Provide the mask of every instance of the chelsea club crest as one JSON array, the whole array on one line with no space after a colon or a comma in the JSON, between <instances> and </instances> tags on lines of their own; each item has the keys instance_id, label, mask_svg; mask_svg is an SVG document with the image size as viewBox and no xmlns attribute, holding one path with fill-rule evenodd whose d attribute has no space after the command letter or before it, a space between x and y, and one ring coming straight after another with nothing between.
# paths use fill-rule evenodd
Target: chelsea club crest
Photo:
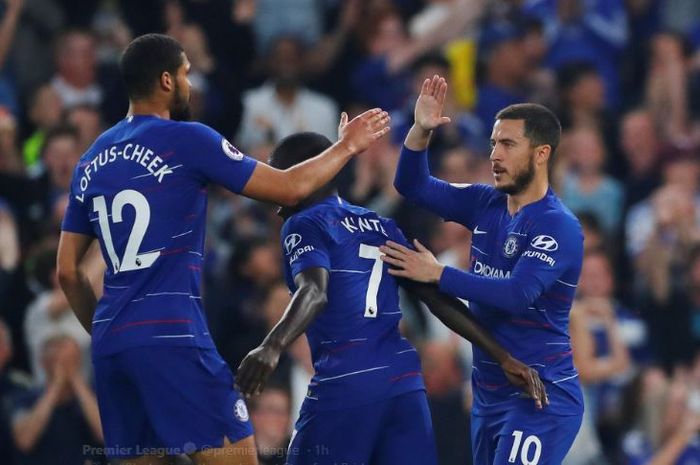
<instances>
[{"instance_id":1,"label":"chelsea club crest","mask_svg":"<svg viewBox=\"0 0 700 465\"><path fill-rule=\"evenodd\" d=\"M508 258L512 258L517 252L519 248L518 240L516 235L509 235L506 240L504 246L503 251L504 255Z\"/></svg>"}]
</instances>

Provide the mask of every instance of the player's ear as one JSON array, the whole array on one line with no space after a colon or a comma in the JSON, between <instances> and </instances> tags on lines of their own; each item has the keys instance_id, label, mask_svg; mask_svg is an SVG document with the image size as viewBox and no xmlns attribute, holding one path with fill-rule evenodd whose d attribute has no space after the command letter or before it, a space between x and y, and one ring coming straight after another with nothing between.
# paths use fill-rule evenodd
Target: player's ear
<instances>
[{"instance_id":1,"label":"player's ear","mask_svg":"<svg viewBox=\"0 0 700 465\"><path fill-rule=\"evenodd\" d=\"M164 71L160 76L160 80L159 82L161 89L168 92L173 90L175 83L175 76L168 72L169 71Z\"/></svg>"},{"instance_id":2,"label":"player's ear","mask_svg":"<svg viewBox=\"0 0 700 465\"><path fill-rule=\"evenodd\" d=\"M535 147L535 151L536 163L539 165L543 165L547 166L549 159L551 155L551 146L547 144Z\"/></svg>"}]
</instances>

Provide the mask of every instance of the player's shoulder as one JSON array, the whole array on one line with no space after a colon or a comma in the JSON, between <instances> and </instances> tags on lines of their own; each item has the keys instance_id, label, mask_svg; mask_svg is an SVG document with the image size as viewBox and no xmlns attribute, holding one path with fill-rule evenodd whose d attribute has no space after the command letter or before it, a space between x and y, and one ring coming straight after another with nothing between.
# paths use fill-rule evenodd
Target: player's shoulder
<instances>
[{"instance_id":1,"label":"player's shoulder","mask_svg":"<svg viewBox=\"0 0 700 465\"><path fill-rule=\"evenodd\" d=\"M301 230L308 230L312 229L318 231L323 231L322 220L324 211L315 205L311 207L295 213L286 219L282 227L283 236Z\"/></svg>"},{"instance_id":2,"label":"player's shoulder","mask_svg":"<svg viewBox=\"0 0 700 465\"><path fill-rule=\"evenodd\" d=\"M579 220L576 216L553 192L549 192L543 202L540 203L539 208L533 209L528 212L531 216L532 224L539 228L547 228L564 232L583 234Z\"/></svg>"},{"instance_id":3,"label":"player's shoulder","mask_svg":"<svg viewBox=\"0 0 700 465\"><path fill-rule=\"evenodd\" d=\"M177 121L167 120L171 128L175 129L179 134L188 138L194 137L198 138L207 137L211 137L222 138L222 135L212 128L202 123L194 121Z\"/></svg>"},{"instance_id":4,"label":"player's shoulder","mask_svg":"<svg viewBox=\"0 0 700 465\"><path fill-rule=\"evenodd\" d=\"M476 183L472 184L468 183L449 183L453 187L462 190L473 198L476 198L477 203L481 205L503 205L507 198L506 194L498 190L494 187L490 185L481 183Z\"/></svg>"}]
</instances>

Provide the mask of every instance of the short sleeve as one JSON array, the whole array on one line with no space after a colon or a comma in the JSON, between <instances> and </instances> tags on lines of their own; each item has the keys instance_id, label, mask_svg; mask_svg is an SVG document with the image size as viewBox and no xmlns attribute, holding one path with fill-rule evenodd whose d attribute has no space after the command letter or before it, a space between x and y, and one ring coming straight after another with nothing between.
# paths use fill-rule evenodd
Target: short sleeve
<instances>
[{"instance_id":1,"label":"short sleeve","mask_svg":"<svg viewBox=\"0 0 700 465\"><path fill-rule=\"evenodd\" d=\"M96 236L90 220L89 215L90 211L87 204L88 200L84 193L79 193L78 185L79 181L79 164L74 171L68 202L62 223L61 229L64 231L82 234L92 236Z\"/></svg>"},{"instance_id":2,"label":"short sleeve","mask_svg":"<svg viewBox=\"0 0 700 465\"><path fill-rule=\"evenodd\" d=\"M205 125L197 123L189 123L183 143L192 155L187 158L187 162L194 171L206 181L216 183L236 193L242 192L257 165L257 161L244 155L219 133Z\"/></svg>"},{"instance_id":3,"label":"short sleeve","mask_svg":"<svg viewBox=\"0 0 700 465\"><path fill-rule=\"evenodd\" d=\"M311 268L320 268L331 269L330 256L328 245L328 239L325 232L320 225L310 218L304 217L291 217L283 228L282 241L282 246L285 257L285 265L290 273L292 280L298 273Z\"/></svg>"}]
</instances>

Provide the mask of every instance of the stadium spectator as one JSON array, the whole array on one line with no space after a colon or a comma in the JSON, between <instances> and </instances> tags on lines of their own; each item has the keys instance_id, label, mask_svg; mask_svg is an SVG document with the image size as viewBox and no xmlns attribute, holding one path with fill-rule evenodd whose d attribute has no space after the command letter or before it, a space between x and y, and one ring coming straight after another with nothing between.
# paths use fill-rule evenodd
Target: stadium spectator
<instances>
[{"instance_id":1,"label":"stadium spectator","mask_svg":"<svg viewBox=\"0 0 700 465\"><path fill-rule=\"evenodd\" d=\"M564 129L580 127L582 126L593 127L604 130L602 118L605 104L604 84L595 66L586 62L572 62L564 65L557 70L557 81L561 99L561 121Z\"/></svg>"},{"instance_id":2,"label":"stadium spectator","mask_svg":"<svg viewBox=\"0 0 700 465\"><path fill-rule=\"evenodd\" d=\"M546 64L555 69L573 61L585 61L594 63L605 83L605 96L609 108L616 108L620 102L620 85L617 64L621 53L628 40L628 31L627 16L623 0L596 0L592 1L576 0L530 0L525 2L523 11L540 19L545 26L545 32L549 45L549 51Z\"/></svg>"},{"instance_id":3,"label":"stadium spectator","mask_svg":"<svg viewBox=\"0 0 700 465\"><path fill-rule=\"evenodd\" d=\"M678 363L688 362L693 358L690 328L690 311L687 298L687 283L682 280L674 279L678 272L688 271L690 253L700 238L696 224L696 205L692 193L679 186L670 185L659 189L652 197L655 219L653 230L639 256L637 269L642 286L640 294L640 302L649 326L655 354L660 364L669 369Z\"/></svg>"},{"instance_id":4,"label":"stadium spectator","mask_svg":"<svg viewBox=\"0 0 700 465\"><path fill-rule=\"evenodd\" d=\"M212 288L207 291L207 311L213 326L213 337L224 360L235 368L244 357L265 335L265 320L259 309L269 291L281 278L280 260L277 245L264 238L254 238L240 241L236 246L229 265L229 272Z\"/></svg>"},{"instance_id":5,"label":"stadium spectator","mask_svg":"<svg viewBox=\"0 0 700 465\"><path fill-rule=\"evenodd\" d=\"M313 129L334 141L337 137L338 108L329 98L303 87L303 68L305 49L301 42L292 37L279 37L272 46L266 60L269 73L269 81L260 87L246 92L243 99L243 121L237 137L238 143L249 151L256 153L263 146L263 153L268 154L270 145L295 132Z\"/></svg>"},{"instance_id":6,"label":"stadium spectator","mask_svg":"<svg viewBox=\"0 0 700 465\"><path fill-rule=\"evenodd\" d=\"M12 113L17 114L20 110L20 105L14 80L10 71L11 67L7 65L15 38L15 34L24 4L24 0L9 0L4 3L3 7L0 11L2 18L0 21L0 105L8 107Z\"/></svg>"},{"instance_id":7,"label":"stadium spectator","mask_svg":"<svg viewBox=\"0 0 700 465\"><path fill-rule=\"evenodd\" d=\"M0 172L15 174L23 174L24 168L18 148L18 130L16 118L3 107L0 107Z\"/></svg>"},{"instance_id":8,"label":"stadium spectator","mask_svg":"<svg viewBox=\"0 0 700 465\"><path fill-rule=\"evenodd\" d=\"M58 94L64 106L68 108L82 104L99 106L104 98L104 92L97 80L97 61L95 40L92 34L85 31L71 30L62 34L58 41L56 48L56 73L52 79L51 84Z\"/></svg>"},{"instance_id":9,"label":"stadium spectator","mask_svg":"<svg viewBox=\"0 0 700 465\"><path fill-rule=\"evenodd\" d=\"M42 351L42 362L48 376L46 386L21 393L14 398L12 409L12 429L15 445L18 450L17 465L41 465L56 461L62 463L83 463L86 458L85 447L102 443L102 432L96 399L92 389L81 373L82 362L78 345L69 336L57 336L45 342Z\"/></svg>"},{"instance_id":10,"label":"stadium spectator","mask_svg":"<svg viewBox=\"0 0 700 465\"><path fill-rule=\"evenodd\" d=\"M677 33L669 32L660 32L651 38L651 53L649 71L646 86L646 103L654 116L655 123L661 128L664 139L678 149L687 149L697 147L700 143L700 129L691 122L689 93L690 50L689 45L685 37Z\"/></svg>"},{"instance_id":11,"label":"stadium spectator","mask_svg":"<svg viewBox=\"0 0 700 465\"><path fill-rule=\"evenodd\" d=\"M438 453L438 462L443 465L471 464L471 448L461 438L468 437L469 433L468 411L472 406L468 406L465 399L463 378L456 356L455 344L440 342L427 342L418 349L421 356L424 379L433 420L433 425Z\"/></svg>"},{"instance_id":12,"label":"stadium spectator","mask_svg":"<svg viewBox=\"0 0 700 465\"><path fill-rule=\"evenodd\" d=\"M477 102L475 112L484 128L491 128L497 112L508 105L525 102L527 98L525 86L528 79L529 69L528 56L525 52L525 31L517 24L506 22L496 22L488 24L481 30L479 38L479 60L483 68L483 75L479 82Z\"/></svg>"},{"instance_id":13,"label":"stadium spectator","mask_svg":"<svg viewBox=\"0 0 700 465\"><path fill-rule=\"evenodd\" d=\"M633 205L648 197L660 184L659 172L661 143L659 139L657 130L650 112L643 109L637 109L629 112L623 116L620 126L619 144L627 165L626 174L624 182L625 213Z\"/></svg>"},{"instance_id":14,"label":"stadium spectator","mask_svg":"<svg viewBox=\"0 0 700 465\"><path fill-rule=\"evenodd\" d=\"M691 310L691 331L694 344L693 343L694 352L697 352L700 347L700 249L697 248L692 251L689 259L688 276L688 304Z\"/></svg>"},{"instance_id":15,"label":"stadium spectator","mask_svg":"<svg viewBox=\"0 0 700 465\"><path fill-rule=\"evenodd\" d=\"M670 464L689 464L700 459L700 448L698 444L698 433L700 429L700 395L696 376L690 376L687 370L676 370L670 379L656 370L650 370L630 385L629 395L625 396L626 412L629 425L621 445L621 463L634 465L639 464L661 465Z\"/></svg>"},{"instance_id":16,"label":"stadium spectator","mask_svg":"<svg viewBox=\"0 0 700 465\"><path fill-rule=\"evenodd\" d=\"M40 162L41 150L47 133L61 122L63 110L63 103L57 91L49 84L44 84L39 87L32 93L28 110L28 117L30 122L33 127L33 132L23 143L23 160L26 167L31 168L40 169Z\"/></svg>"},{"instance_id":17,"label":"stadium spectator","mask_svg":"<svg viewBox=\"0 0 700 465\"><path fill-rule=\"evenodd\" d=\"M411 94L410 66L420 57L465 34L473 29L472 22L481 17L486 2L470 0L451 2L450 13L441 21L436 21L432 27L415 36L411 36L406 29L406 24L398 9L380 2L376 8L371 8L358 32L367 57L358 62L351 78L352 87L357 101L391 110L402 108Z\"/></svg>"},{"instance_id":18,"label":"stadium spectator","mask_svg":"<svg viewBox=\"0 0 700 465\"><path fill-rule=\"evenodd\" d=\"M70 307L63 292L60 288L56 276L56 244L50 244L39 249L32 258L32 274L37 283L41 286L42 290L27 308L24 323L25 340L28 346L31 364L31 371L35 381L39 385L43 385L48 377L42 360L44 344L58 334L69 335L81 350L81 359L86 361L82 366L84 376L89 379L92 373L90 361L90 337L80 324ZM90 275L100 274L104 271L97 263ZM90 262L101 261L101 257L92 254Z\"/></svg>"},{"instance_id":19,"label":"stadium spectator","mask_svg":"<svg viewBox=\"0 0 700 465\"><path fill-rule=\"evenodd\" d=\"M290 407L290 396L288 391L280 387L269 385L262 394L250 402L250 415L256 434L256 445L258 449L258 457L260 465L285 465L286 453L290 438L290 420L291 416Z\"/></svg>"},{"instance_id":20,"label":"stadium spectator","mask_svg":"<svg viewBox=\"0 0 700 465\"><path fill-rule=\"evenodd\" d=\"M624 376L629 372L632 346L640 353L640 358L645 357L646 341L646 328L640 318L613 300L614 278L608 258L601 251L592 251L585 256L578 291L578 300L572 308L570 325L574 358L581 382L587 407L581 429L564 463L568 465L583 464L606 464L597 430L599 423L617 421L620 413L615 411L621 400L623 387L630 378Z\"/></svg>"},{"instance_id":21,"label":"stadium spectator","mask_svg":"<svg viewBox=\"0 0 700 465\"><path fill-rule=\"evenodd\" d=\"M12 439L9 415L12 399L20 392L28 388L31 381L27 375L15 369L9 368L8 364L12 358L13 354L13 345L9 329L4 322L0 319L0 457L6 465L14 465L15 447Z\"/></svg>"},{"instance_id":22,"label":"stadium spectator","mask_svg":"<svg viewBox=\"0 0 700 465\"><path fill-rule=\"evenodd\" d=\"M51 214L54 210L55 204L67 194L74 169L81 155L78 146L79 141L77 130L71 126L56 126L46 135L41 151L41 160L44 170L37 175L30 177L20 174L4 173L0 172L0 197L5 197L16 213L20 226L20 237L23 247L41 238L45 232L51 231Z\"/></svg>"},{"instance_id":23,"label":"stadium spectator","mask_svg":"<svg viewBox=\"0 0 700 465\"><path fill-rule=\"evenodd\" d=\"M587 211L595 215L607 234L615 234L622 223L622 210L624 203L624 194L620 182L605 173L604 169L607 155L607 150L600 133L597 129L589 127L579 127L565 136L569 139L566 143L566 156L570 163L571 171L564 179L561 193L563 202L574 212Z\"/></svg>"},{"instance_id":24,"label":"stadium spectator","mask_svg":"<svg viewBox=\"0 0 700 465\"><path fill-rule=\"evenodd\" d=\"M92 145L103 130L102 114L97 107L86 105L79 105L67 110L64 120L70 125L76 127L78 134L78 151L82 154Z\"/></svg>"},{"instance_id":25,"label":"stadium spectator","mask_svg":"<svg viewBox=\"0 0 700 465\"><path fill-rule=\"evenodd\" d=\"M625 226L626 238L625 245L627 253L630 259L636 260L641 252L645 247L659 220L665 221L669 214L673 215L673 209L663 213L659 208L654 206L653 194L631 207L626 215ZM659 192L666 187L674 186L679 187L680 191L688 193L693 198L696 206L695 211L699 215L695 225L700 226L700 172L700 165L694 157L681 154L668 159L662 167L663 184L655 192Z\"/></svg>"},{"instance_id":26,"label":"stadium spectator","mask_svg":"<svg viewBox=\"0 0 700 465\"><path fill-rule=\"evenodd\" d=\"M11 211L5 201L0 198L0 301L4 301L7 296L12 280L20 262L20 250L17 226Z\"/></svg>"}]
</instances>

